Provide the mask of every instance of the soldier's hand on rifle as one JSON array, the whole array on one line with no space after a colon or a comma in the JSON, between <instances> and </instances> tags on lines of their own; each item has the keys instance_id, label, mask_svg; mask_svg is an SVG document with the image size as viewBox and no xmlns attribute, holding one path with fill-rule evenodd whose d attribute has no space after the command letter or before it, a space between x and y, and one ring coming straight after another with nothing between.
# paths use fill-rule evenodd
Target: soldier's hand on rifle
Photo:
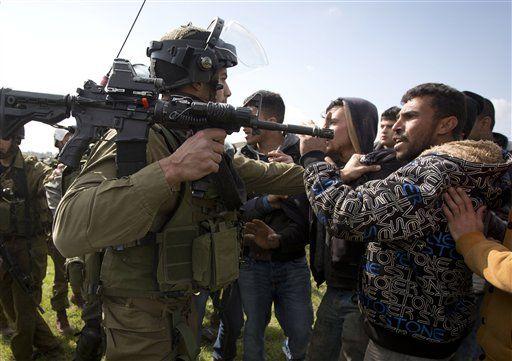
<instances>
[{"instance_id":1,"label":"soldier's hand on rifle","mask_svg":"<svg viewBox=\"0 0 512 361\"><path fill-rule=\"evenodd\" d=\"M169 185L177 185L182 182L196 180L212 173L218 172L224 149L224 141L227 133L221 129L205 129L198 132L188 139L171 155L159 161L160 166L164 172L167 181Z\"/></svg>"},{"instance_id":2,"label":"soldier's hand on rifle","mask_svg":"<svg viewBox=\"0 0 512 361\"><path fill-rule=\"evenodd\" d=\"M244 242L252 241L261 248L266 250L278 248L280 243L280 236L270 227L262 221L257 219L253 219L252 221L245 223L244 238Z\"/></svg>"}]
</instances>

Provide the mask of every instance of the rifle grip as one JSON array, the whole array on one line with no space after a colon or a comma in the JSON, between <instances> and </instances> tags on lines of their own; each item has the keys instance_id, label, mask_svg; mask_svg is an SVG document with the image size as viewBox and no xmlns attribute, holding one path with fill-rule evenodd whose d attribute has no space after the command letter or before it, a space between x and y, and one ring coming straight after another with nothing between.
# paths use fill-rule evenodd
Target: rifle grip
<instances>
[{"instance_id":1,"label":"rifle grip","mask_svg":"<svg viewBox=\"0 0 512 361\"><path fill-rule=\"evenodd\" d=\"M64 164L74 169L79 169L81 160L83 155L88 148L93 138L94 131L92 127L86 128L82 128L78 127L77 131L65 145L58 157L59 161Z\"/></svg>"}]
</instances>

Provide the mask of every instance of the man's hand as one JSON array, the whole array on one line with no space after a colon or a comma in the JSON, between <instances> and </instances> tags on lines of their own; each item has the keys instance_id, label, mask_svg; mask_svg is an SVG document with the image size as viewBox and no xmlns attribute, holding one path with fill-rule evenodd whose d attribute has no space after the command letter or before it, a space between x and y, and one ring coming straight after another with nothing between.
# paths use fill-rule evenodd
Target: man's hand
<instances>
[{"instance_id":1,"label":"man's hand","mask_svg":"<svg viewBox=\"0 0 512 361\"><path fill-rule=\"evenodd\" d=\"M361 154L353 154L349 160L340 172L340 175L344 183L349 183L359 178L363 175L369 172L373 172L378 171L381 169L380 165L365 165L360 162L360 160L363 155Z\"/></svg>"},{"instance_id":2,"label":"man's hand","mask_svg":"<svg viewBox=\"0 0 512 361\"><path fill-rule=\"evenodd\" d=\"M165 175L167 181L169 185L177 185L182 182L197 180L207 175L218 171L224 149L224 140L226 136L226 132L221 129L205 129L198 132L184 142L174 153L167 157L160 160L159 163Z\"/></svg>"},{"instance_id":3,"label":"man's hand","mask_svg":"<svg viewBox=\"0 0 512 361\"><path fill-rule=\"evenodd\" d=\"M52 171L51 175L49 176L47 180L48 182L52 182L56 179L62 176L63 169L65 168L65 165L61 163L59 163L56 168Z\"/></svg>"},{"instance_id":4,"label":"man's hand","mask_svg":"<svg viewBox=\"0 0 512 361\"><path fill-rule=\"evenodd\" d=\"M470 198L462 188L453 189L451 186L443 196L445 203L442 207L448 221L450 232L454 240L457 240L464 234L472 232L483 232L484 228L483 220L484 218L485 206L481 207L475 212Z\"/></svg>"},{"instance_id":5,"label":"man's hand","mask_svg":"<svg viewBox=\"0 0 512 361\"><path fill-rule=\"evenodd\" d=\"M273 162L290 163L294 163L293 158L289 155L286 154L279 150L275 150L273 151L269 151L267 155L269 159L269 162Z\"/></svg>"},{"instance_id":6,"label":"man's hand","mask_svg":"<svg viewBox=\"0 0 512 361\"><path fill-rule=\"evenodd\" d=\"M282 208L281 203L283 201L287 199L289 197L286 195L268 195L267 198L270 205L273 209L278 209Z\"/></svg>"},{"instance_id":7,"label":"man's hand","mask_svg":"<svg viewBox=\"0 0 512 361\"><path fill-rule=\"evenodd\" d=\"M306 135L299 135L300 141L300 152L301 156L311 151L317 150L326 153L327 147L327 140L319 137L314 137ZM315 127L317 125L313 121L309 121L304 123L303 125L311 127Z\"/></svg>"},{"instance_id":8,"label":"man's hand","mask_svg":"<svg viewBox=\"0 0 512 361\"><path fill-rule=\"evenodd\" d=\"M271 228L267 224L262 221L254 218L251 222L245 222L244 238L244 242L251 241L261 248L266 250L278 248L280 243L279 242L280 236Z\"/></svg>"}]
</instances>

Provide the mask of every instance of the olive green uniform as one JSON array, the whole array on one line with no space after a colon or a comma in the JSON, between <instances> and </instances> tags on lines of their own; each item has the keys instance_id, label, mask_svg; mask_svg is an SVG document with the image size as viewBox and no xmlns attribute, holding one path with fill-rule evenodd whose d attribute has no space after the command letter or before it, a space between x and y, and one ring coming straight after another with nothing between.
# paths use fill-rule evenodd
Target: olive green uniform
<instances>
[{"instance_id":1,"label":"olive green uniform","mask_svg":"<svg viewBox=\"0 0 512 361\"><path fill-rule=\"evenodd\" d=\"M50 300L51 308L56 312L64 311L69 307L68 294L68 284L65 264L66 260L54 246L50 236L47 244L48 248L48 252L54 264L54 281L52 289L52 296ZM50 182L45 184L48 205L50 210L54 211L60 199L60 194L56 194L56 190L60 188L58 179L55 179ZM44 164L54 169L57 167L58 163L57 159L53 158L49 158L42 161Z\"/></svg>"},{"instance_id":2,"label":"olive green uniform","mask_svg":"<svg viewBox=\"0 0 512 361\"><path fill-rule=\"evenodd\" d=\"M69 308L68 291L68 283L65 264L66 260L55 247L52 240L50 239L47 244L48 248L48 252L54 264L54 280L52 290L52 296L50 300L51 308L56 312L64 311Z\"/></svg>"},{"instance_id":3,"label":"olive green uniform","mask_svg":"<svg viewBox=\"0 0 512 361\"><path fill-rule=\"evenodd\" d=\"M93 252L99 249L107 248L103 259L101 277L103 296L104 325L107 335L107 360L143 360L147 361L169 359L181 345L177 345L173 329L179 328L183 325L176 325L176 312L188 316L190 296L161 298L157 296L160 290L156 277L159 252L157 243L128 247L150 232L159 232L171 220L178 216L177 206L184 203L179 201L182 195L181 187L170 187L167 183L164 174L157 161L171 154L163 136L151 130L149 134L147 149L147 166L129 177L116 178L116 146L112 141L113 131L107 137L107 141L98 142L86 165L59 205L54 228L54 242L64 255L69 256ZM304 192L301 167L279 163L262 163L242 157L234 157L233 164L249 191L262 193L287 194Z\"/></svg>"},{"instance_id":4,"label":"olive green uniform","mask_svg":"<svg viewBox=\"0 0 512 361\"><path fill-rule=\"evenodd\" d=\"M42 293L42 283L46 273L47 259L47 249L44 224L51 221L51 216L47 207L43 182L50 169L32 158L25 160L19 150L12 165L3 171L0 177L0 187L4 189L11 189L18 193L23 186L14 182L15 175L24 172L26 181L27 198L22 202L18 199L15 203L3 197L0 201L0 231L6 242L7 249L22 271L31 277L34 291L32 297L37 304L41 301ZM6 315L10 320L14 328L15 332L11 340L11 349L16 360L32 360L33 346L41 352L46 352L58 347L59 343L50 330L48 326L38 312L33 301L12 278L4 268L0 267L0 302ZM28 204L29 211L25 212L21 204Z\"/></svg>"},{"instance_id":5,"label":"olive green uniform","mask_svg":"<svg viewBox=\"0 0 512 361\"><path fill-rule=\"evenodd\" d=\"M53 310L58 313L64 311L69 308L68 291L68 286L69 274L66 260L54 246L51 236L48 241L48 252L54 264L54 281L52 291L52 298L50 299L50 303ZM45 187L47 200L50 210L54 213L56 208L62 197L62 186L61 188L62 179L62 175L54 175L52 180L44 184ZM58 166L58 160L54 158L50 158L43 161L43 162L54 169ZM81 284L78 288L78 292L80 292Z\"/></svg>"}]
</instances>

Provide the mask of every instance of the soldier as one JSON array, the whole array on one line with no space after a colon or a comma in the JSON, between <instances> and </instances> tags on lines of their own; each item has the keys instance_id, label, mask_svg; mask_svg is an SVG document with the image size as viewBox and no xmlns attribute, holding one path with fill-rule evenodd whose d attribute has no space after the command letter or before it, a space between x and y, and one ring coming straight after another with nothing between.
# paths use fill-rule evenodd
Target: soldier
<instances>
[{"instance_id":1,"label":"soldier","mask_svg":"<svg viewBox=\"0 0 512 361\"><path fill-rule=\"evenodd\" d=\"M118 178L116 170L116 144L112 141L115 132L109 132L103 141L98 142L84 168L58 206L54 231L54 243L65 256L73 256L106 248L101 271L101 290L107 342L106 360L132 360L195 359L198 354L194 336L186 325L186 318L189 313L191 293L201 287L213 290L223 288L239 276L239 227L236 211L243 200L243 182L249 191L290 194L303 192L302 171L300 166L278 163L262 163L242 157L229 158L224 153L225 130L205 129L193 135L155 125L150 131L146 150L147 166L131 175ZM163 94L164 100L179 95L202 101L214 101L220 78L228 76L226 69L237 64L234 46L223 42L216 33L188 25L171 31L149 49L152 75L164 79L166 88Z\"/></svg>"},{"instance_id":2,"label":"soldier","mask_svg":"<svg viewBox=\"0 0 512 361\"><path fill-rule=\"evenodd\" d=\"M24 159L18 147L24 136L23 127L9 139L0 139L0 187L2 194L0 201L0 237L9 257L19 270L19 272L9 272L5 255L0 269L0 304L14 328L14 333L11 340L11 349L15 359L19 361L32 360L33 351L50 355L52 360L59 358L62 351L58 341L38 312L36 306L40 303L42 294L42 282L45 276L47 263L47 251L45 235L51 220L45 197L43 182L50 169L32 157ZM13 277L17 277L26 287L25 291Z\"/></svg>"},{"instance_id":3,"label":"soldier","mask_svg":"<svg viewBox=\"0 0 512 361\"><path fill-rule=\"evenodd\" d=\"M75 331L71 327L69 323L66 311L69 307L68 292L68 282L66 268L66 260L55 247L50 236L48 243L48 252L54 264L54 282L52 290L52 297L50 300L52 310L56 312L56 328L60 333L68 336L73 335ZM60 188L61 173L62 168L58 166L57 161L54 157L51 166L54 170L49 182L45 183L45 187L48 205L53 214L61 197ZM60 152L72 134L68 130L57 128L54 133L54 145Z\"/></svg>"},{"instance_id":4,"label":"soldier","mask_svg":"<svg viewBox=\"0 0 512 361\"><path fill-rule=\"evenodd\" d=\"M102 252L95 253L67 259L65 263L66 272L73 292L71 301L82 309L81 317L84 322L84 326L80 332L73 360L78 361L99 361L103 354L104 334L101 327L101 301L97 291L99 284L99 275L101 266ZM54 169L52 181L45 184L50 209L54 211L66 191L77 176L79 171L60 164ZM61 151L73 133L65 129L56 129L55 134L55 146ZM82 157L81 165L85 164L88 154Z\"/></svg>"}]
</instances>

